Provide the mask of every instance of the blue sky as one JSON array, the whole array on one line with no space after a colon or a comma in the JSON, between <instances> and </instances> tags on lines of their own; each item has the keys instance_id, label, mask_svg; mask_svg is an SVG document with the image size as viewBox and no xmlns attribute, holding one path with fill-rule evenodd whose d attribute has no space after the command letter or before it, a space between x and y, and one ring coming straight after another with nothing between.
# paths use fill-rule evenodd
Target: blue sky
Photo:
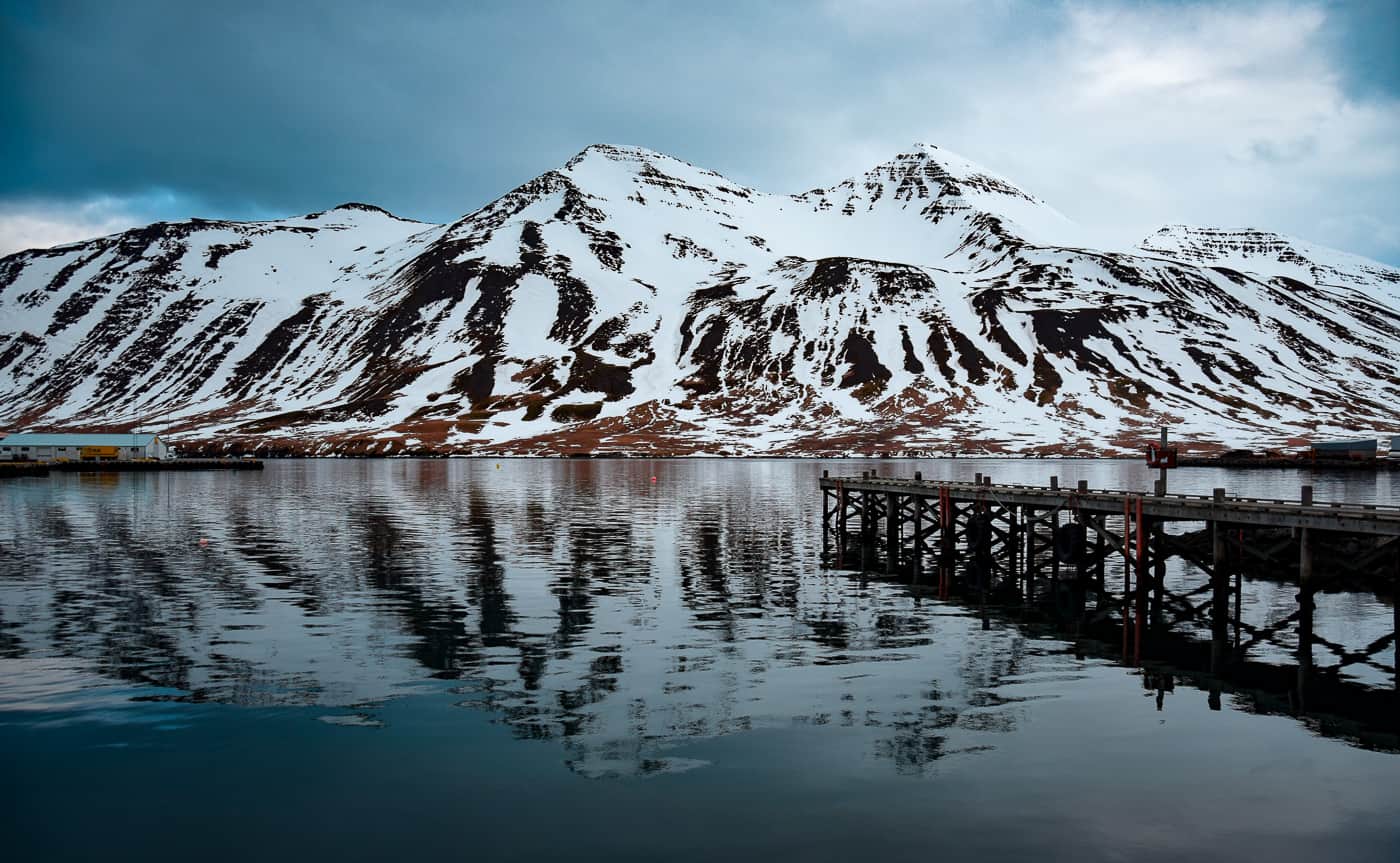
<instances>
[{"instance_id":1,"label":"blue sky","mask_svg":"<svg viewBox=\"0 0 1400 863\"><path fill-rule=\"evenodd\" d=\"M90 236L157 219L282 217L360 199L424 221L456 219L595 142L635 144L667 152L767 191L800 191L858 173L919 140L939 144L1007 176L1113 243L1130 243L1169 222L1272 228L1400 266L1400 1L1161 3L863 0L835 2L357 2L0 2L0 252Z\"/></svg>"}]
</instances>

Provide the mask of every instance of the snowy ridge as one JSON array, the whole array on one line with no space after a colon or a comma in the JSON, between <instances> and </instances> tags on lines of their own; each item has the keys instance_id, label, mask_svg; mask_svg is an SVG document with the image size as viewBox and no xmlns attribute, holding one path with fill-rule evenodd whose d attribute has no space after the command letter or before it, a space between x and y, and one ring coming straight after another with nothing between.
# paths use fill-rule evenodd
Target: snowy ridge
<instances>
[{"instance_id":1,"label":"snowy ridge","mask_svg":"<svg viewBox=\"0 0 1400 863\"><path fill-rule=\"evenodd\" d=\"M1073 223L1009 181L946 151L921 144L852 179L797 195L764 194L672 157L638 148L597 145L450 225L420 224L359 203L284 221L159 223L123 234L0 259L0 425L17 428L158 425L191 444L330 453L634 453L1099 452L1135 449L1144 431L1166 421L1204 445L1275 445L1306 436L1400 431L1400 270L1267 232L1167 227L1129 254L1086 250Z\"/></svg>"}]
</instances>

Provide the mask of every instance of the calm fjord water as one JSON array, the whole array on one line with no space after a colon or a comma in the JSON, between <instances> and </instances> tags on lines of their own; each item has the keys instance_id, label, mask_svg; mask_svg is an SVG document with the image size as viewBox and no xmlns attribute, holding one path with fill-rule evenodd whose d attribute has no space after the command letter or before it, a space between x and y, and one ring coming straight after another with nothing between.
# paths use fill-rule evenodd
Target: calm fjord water
<instances>
[{"instance_id":1,"label":"calm fjord water","mask_svg":"<svg viewBox=\"0 0 1400 863\"><path fill-rule=\"evenodd\" d=\"M904 461L272 461L263 473L69 474L0 483L0 809L7 859L522 859L640 860L922 858L1125 860L1400 860L1400 755L1313 720L1262 710L1244 694L1227 692L1218 706L1196 685L1131 668L1061 636L899 583L821 568L820 470L967 478L982 470L1001 482L1089 481L1093 487L1146 488L1152 476L1136 462ZM1172 475L1174 490L1293 497L1310 480L1319 497L1400 503L1400 474L1233 473L1191 468ZM1389 630L1390 608L1369 595L1321 595L1316 630L1338 644L1365 645ZM1296 586L1246 581L1245 616L1288 613ZM1356 686L1394 686L1364 664L1341 675ZM1262 644L1259 657L1288 665L1287 649Z\"/></svg>"}]
</instances>

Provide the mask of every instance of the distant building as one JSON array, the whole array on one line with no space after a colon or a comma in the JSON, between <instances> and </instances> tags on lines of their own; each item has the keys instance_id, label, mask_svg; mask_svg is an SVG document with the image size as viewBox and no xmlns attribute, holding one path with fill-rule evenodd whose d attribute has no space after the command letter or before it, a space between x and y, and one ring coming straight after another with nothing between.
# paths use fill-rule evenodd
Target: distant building
<instances>
[{"instance_id":1,"label":"distant building","mask_svg":"<svg viewBox=\"0 0 1400 863\"><path fill-rule=\"evenodd\" d=\"M1356 459L1375 459L1378 454L1378 439L1368 439L1320 442L1311 444L1311 452L1316 457L1339 459L1351 458Z\"/></svg>"},{"instance_id":2,"label":"distant building","mask_svg":"<svg viewBox=\"0 0 1400 863\"><path fill-rule=\"evenodd\" d=\"M137 459L163 459L169 457L169 447L154 433L121 434L47 433L17 433L0 438L0 461L51 461L61 459L76 461L103 461Z\"/></svg>"}]
</instances>

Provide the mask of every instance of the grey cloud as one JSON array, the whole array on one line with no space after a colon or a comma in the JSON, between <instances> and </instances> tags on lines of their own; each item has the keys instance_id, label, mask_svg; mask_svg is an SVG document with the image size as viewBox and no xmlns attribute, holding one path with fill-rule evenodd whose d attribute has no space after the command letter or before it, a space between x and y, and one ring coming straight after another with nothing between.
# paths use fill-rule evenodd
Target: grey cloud
<instances>
[{"instance_id":1,"label":"grey cloud","mask_svg":"<svg viewBox=\"0 0 1400 863\"><path fill-rule=\"evenodd\" d=\"M318 210L346 200L365 200L417 219L451 220L563 161L589 143L604 141L650 146L775 192L829 184L922 139L938 143L1005 173L1078 219L1148 230L1163 222L1250 220L1396 261L1400 250L1374 240L1389 233L1344 231L1342 213L1309 214L1308 195L1350 200L1375 224L1400 224L1384 120L1395 111L1396 73L1376 39L1355 32L1387 16L1344 4L1307 5L1326 20L1306 49L1346 83L1335 117L1364 119L1344 128L1310 127L1307 119L1262 132L1199 119L1240 113L1227 95L1209 102L1211 79L1171 91L1177 113L1144 99L1095 102L1093 57L1131 43L1144 16L1162 30L1181 18L1207 28L1276 16L1286 28L1310 17L1286 14L1300 4L1251 4L1249 15L1230 17L1239 4L1142 4L867 0L836 2L404 2L20 2L0 0L0 111L8 122L0 141L0 200L146 199L157 188L174 194L149 216L266 217ZM1295 83L1254 70L1270 98ZM1089 18L1106 30L1089 48L1075 36ZM1287 171L1297 194L1280 198L1272 171ZM1228 82L1232 88L1255 86L1247 75Z\"/></svg>"}]
</instances>

